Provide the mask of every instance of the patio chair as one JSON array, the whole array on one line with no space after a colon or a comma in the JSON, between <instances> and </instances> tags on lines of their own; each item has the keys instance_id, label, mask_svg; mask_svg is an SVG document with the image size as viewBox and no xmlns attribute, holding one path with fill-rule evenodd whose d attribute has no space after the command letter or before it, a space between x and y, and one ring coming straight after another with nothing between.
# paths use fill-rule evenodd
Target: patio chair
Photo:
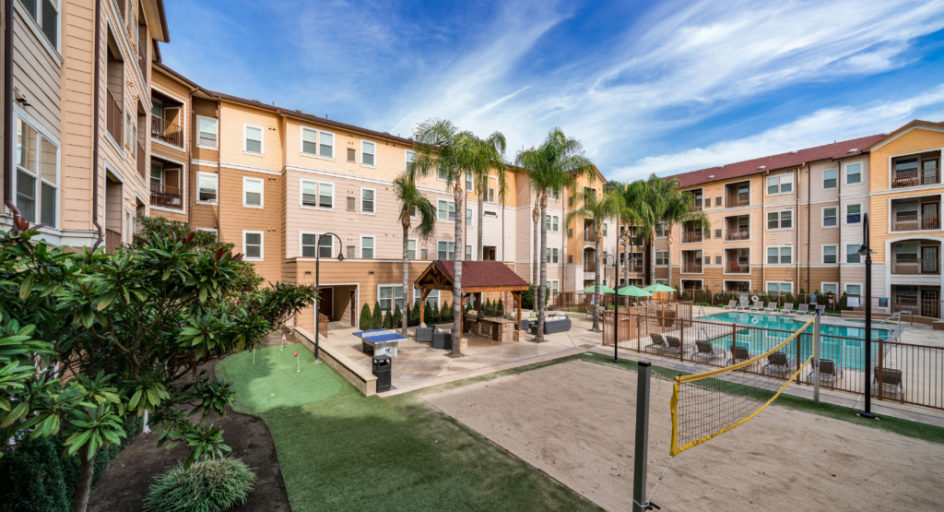
<instances>
[{"instance_id":1,"label":"patio chair","mask_svg":"<svg viewBox=\"0 0 944 512\"><path fill-rule=\"evenodd\" d=\"M882 368L874 368L872 387L874 392L878 392L880 396L885 396L892 395L897 399L904 399L904 391L902 381L902 371L898 369Z\"/></svg>"},{"instance_id":2,"label":"patio chair","mask_svg":"<svg viewBox=\"0 0 944 512\"><path fill-rule=\"evenodd\" d=\"M792 368L786 354L781 352L774 352L768 356L768 360L764 367L764 372L770 375L775 375L781 377L791 372Z\"/></svg>"},{"instance_id":3,"label":"patio chair","mask_svg":"<svg viewBox=\"0 0 944 512\"><path fill-rule=\"evenodd\" d=\"M736 309L737 307L737 300L735 299L731 299L728 303L728 304L722 307L725 309Z\"/></svg>"},{"instance_id":4,"label":"patio chair","mask_svg":"<svg viewBox=\"0 0 944 512\"><path fill-rule=\"evenodd\" d=\"M792 303L785 303L784 307L780 310L781 313L788 314L792 314L794 311L794 304Z\"/></svg>"},{"instance_id":5,"label":"patio chair","mask_svg":"<svg viewBox=\"0 0 944 512\"><path fill-rule=\"evenodd\" d=\"M741 345L735 344L731 346L731 352L732 356L729 364L737 364L738 362L745 361L751 359L751 355L749 354L748 347Z\"/></svg>"},{"instance_id":6,"label":"patio chair","mask_svg":"<svg viewBox=\"0 0 944 512\"><path fill-rule=\"evenodd\" d=\"M816 313L817 311L820 315L824 314L826 305L816 305L815 307Z\"/></svg>"},{"instance_id":7,"label":"patio chair","mask_svg":"<svg viewBox=\"0 0 944 512\"><path fill-rule=\"evenodd\" d=\"M429 326L427 327L416 327L416 333L415 338L416 342L433 342L433 335L436 331L435 326Z\"/></svg>"},{"instance_id":8,"label":"patio chair","mask_svg":"<svg viewBox=\"0 0 944 512\"><path fill-rule=\"evenodd\" d=\"M653 342L645 347L646 351L661 353L668 349L668 346L665 339L659 334L654 333L650 333L650 337Z\"/></svg>"},{"instance_id":9,"label":"patio chair","mask_svg":"<svg viewBox=\"0 0 944 512\"><path fill-rule=\"evenodd\" d=\"M777 302L770 302L767 307L764 311L767 312L774 312L778 311L778 309Z\"/></svg>"},{"instance_id":10,"label":"patio chair","mask_svg":"<svg viewBox=\"0 0 944 512\"><path fill-rule=\"evenodd\" d=\"M695 343L696 350L692 357L693 360L711 363L712 361L720 358L723 359L725 354L721 349L717 348L709 342L704 340L697 340Z\"/></svg>"},{"instance_id":11,"label":"patio chair","mask_svg":"<svg viewBox=\"0 0 944 512\"><path fill-rule=\"evenodd\" d=\"M680 356L685 350L685 348L678 337L674 336L667 335L663 337L667 343L667 348L663 349L663 353L669 355L676 356Z\"/></svg>"},{"instance_id":12,"label":"patio chair","mask_svg":"<svg viewBox=\"0 0 944 512\"><path fill-rule=\"evenodd\" d=\"M452 337L452 333L448 332L434 332L432 340L432 347L442 349L451 350L453 341Z\"/></svg>"},{"instance_id":13,"label":"patio chair","mask_svg":"<svg viewBox=\"0 0 944 512\"><path fill-rule=\"evenodd\" d=\"M762 311L763 309L763 302L761 301L756 301L750 309L750 311Z\"/></svg>"},{"instance_id":14,"label":"patio chair","mask_svg":"<svg viewBox=\"0 0 944 512\"><path fill-rule=\"evenodd\" d=\"M833 360L827 359L820 359L819 363L820 373L820 383L831 386L835 385L836 381L842 376L842 367L836 366ZM815 367L810 371L809 380L812 384L815 375Z\"/></svg>"},{"instance_id":15,"label":"patio chair","mask_svg":"<svg viewBox=\"0 0 944 512\"><path fill-rule=\"evenodd\" d=\"M809 308L808 304L803 303L805 304L799 304L798 309L796 312L798 314L809 314Z\"/></svg>"},{"instance_id":16,"label":"patio chair","mask_svg":"<svg viewBox=\"0 0 944 512\"><path fill-rule=\"evenodd\" d=\"M737 309L747 309L750 307L749 304L749 299L747 294L742 294L739 298Z\"/></svg>"}]
</instances>

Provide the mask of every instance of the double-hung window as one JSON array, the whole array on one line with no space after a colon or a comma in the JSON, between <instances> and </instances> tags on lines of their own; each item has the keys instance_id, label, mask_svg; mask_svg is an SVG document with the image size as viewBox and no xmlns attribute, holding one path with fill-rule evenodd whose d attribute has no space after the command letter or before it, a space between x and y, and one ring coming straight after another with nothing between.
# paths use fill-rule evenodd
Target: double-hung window
<instances>
[{"instance_id":1,"label":"double-hung window","mask_svg":"<svg viewBox=\"0 0 944 512\"><path fill-rule=\"evenodd\" d=\"M17 118L17 136L15 186L15 200L17 207L25 219L33 223L38 222L50 227L58 227L58 194L59 190L58 179L58 146L23 120Z\"/></svg>"},{"instance_id":2,"label":"double-hung window","mask_svg":"<svg viewBox=\"0 0 944 512\"><path fill-rule=\"evenodd\" d=\"M466 209L466 215L465 222L466 226L471 226L473 225L473 221L472 210L470 209Z\"/></svg>"},{"instance_id":3,"label":"double-hung window","mask_svg":"<svg viewBox=\"0 0 944 512\"><path fill-rule=\"evenodd\" d=\"M334 159L333 147L334 149L334 134L306 127L302 127L300 131L301 143L301 153L305 155Z\"/></svg>"},{"instance_id":4,"label":"double-hung window","mask_svg":"<svg viewBox=\"0 0 944 512\"><path fill-rule=\"evenodd\" d=\"M559 263L559 248L546 248L546 262L549 263L555 263L553 264Z\"/></svg>"},{"instance_id":5,"label":"double-hung window","mask_svg":"<svg viewBox=\"0 0 944 512\"><path fill-rule=\"evenodd\" d=\"M324 208L329 209L333 208L333 184L330 183L316 182L308 180L300 180L301 198L301 206L311 208Z\"/></svg>"},{"instance_id":6,"label":"double-hung window","mask_svg":"<svg viewBox=\"0 0 944 512\"><path fill-rule=\"evenodd\" d=\"M837 207L824 207L822 210L822 227L832 227L837 226Z\"/></svg>"},{"instance_id":7,"label":"double-hung window","mask_svg":"<svg viewBox=\"0 0 944 512\"><path fill-rule=\"evenodd\" d=\"M845 293L849 296L857 297L861 296L862 292L862 284L845 284Z\"/></svg>"},{"instance_id":8,"label":"double-hung window","mask_svg":"<svg viewBox=\"0 0 944 512\"><path fill-rule=\"evenodd\" d=\"M366 259L370 259L374 258L375 250L375 238L372 236L361 236L361 258Z\"/></svg>"},{"instance_id":9,"label":"double-hung window","mask_svg":"<svg viewBox=\"0 0 944 512\"><path fill-rule=\"evenodd\" d=\"M472 253L472 246L468 243L465 247L465 261L471 261L473 260Z\"/></svg>"},{"instance_id":10,"label":"double-hung window","mask_svg":"<svg viewBox=\"0 0 944 512\"><path fill-rule=\"evenodd\" d=\"M455 242L439 241L437 247L437 259L442 260L451 260L455 258Z\"/></svg>"},{"instance_id":11,"label":"double-hung window","mask_svg":"<svg viewBox=\"0 0 944 512\"><path fill-rule=\"evenodd\" d=\"M837 263L838 259L837 252L837 245L823 245L823 264L833 264Z\"/></svg>"},{"instance_id":12,"label":"double-hung window","mask_svg":"<svg viewBox=\"0 0 944 512\"><path fill-rule=\"evenodd\" d=\"M767 250L767 264L792 264L792 247L769 247Z\"/></svg>"},{"instance_id":13,"label":"double-hung window","mask_svg":"<svg viewBox=\"0 0 944 512\"><path fill-rule=\"evenodd\" d=\"M837 169L828 169L824 170L823 179L823 189L832 189L837 187Z\"/></svg>"},{"instance_id":14,"label":"double-hung window","mask_svg":"<svg viewBox=\"0 0 944 512\"><path fill-rule=\"evenodd\" d=\"M376 146L374 142L362 141L361 148L361 164L368 166L375 166L375 158Z\"/></svg>"},{"instance_id":15,"label":"double-hung window","mask_svg":"<svg viewBox=\"0 0 944 512\"><path fill-rule=\"evenodd\" d=\"M411 260L415 260L417 256L416 249L417 251L417 239L409 239L408 242L407 257Z\"/></svg>"},{"instance_id":16,"label":"double-hung window","mask_svg":"<svg viewBox=\"0 0 944 512\"><path fill-rule=\"evenodd\" d=\"M243 150L247 153L259 155L263 154L264 131L261 127L249 125L244 125L244 145Z\"/></svg>"},{"instance_id":17,"label":"double-hung window","mask_svg":"<svg viewBox=\"0 0 944 512\"><path fill-rule=\"evenodd\" d=\"M771 282L767 282L767 293L772 295L791 294L792 292L792 282L777 282L773 281Z\"/></svg>"},{"instance_id":18,"label":"double-hung window","mask_svg":"<svg viewBox=\"0 0 944 512\"><path fill-rule=\"evenodd\" d=\"M21 4L37 24L54 49L59 49L59 22L60 0L20 0Z\"/></svg>"},{"instance_id":19,"label":"double-hung window","mask_svg":"<svg viewBox=\"0 0 944 512\"><path fill-rule=\"evenodd\" d=\"M410 150L404 150L404 162L405 160L404 170L410 170L411 164L415 163L416 153Z\"/></svg>"},{"instance_id":20,"label":"double-hung window","mask_svg":"<svg viewBox=\"0 0 944 512\"><path fill-rule=\"evenodd\" d=\"M375 190L370 188L361 188L361 213L369 213L371 214L376 213L375 208Z\"/></svg>"},{"instance_id":21,"label":"double-hung window","mask_svg":"<svg viewBox=\"0 0 944 512\"><path fill-rule=\"evenodd\" d=\"M197 203L215 204L217 202L218 192L218 175L213 173L197 172L197 186L198 190Z\"/></svg>"},{"instance_id":22,"label":"double-hung window","mask_svg":"<svg viewBox=\"0 0 944 512\"><path fill-rule=\"evenodd\" d=\"M333 236L320 236L316 233L301 233L301 243L302 257L316 257L316 249L320 258L332 258L334 253L333 246Z\"/></svg>"},{"instance_id":23,"label":"double-hung window","mask_svg":"<svg viewBox=\"0 0 944 512\"><path fill-rule=\"evenodd\" d=\"M656 251L655 254L656 265L663 266L668 265L668 251Z\"/></svg>"},{"instance_id":24,"label":"double-hung window","mask_svg":"<svg viewBox=\"0 0 944 512\"><path fill-rule=\"evenodd\" d=\"M785 229L792 229L792 210L782 210L784 211L768 212L767 216L768 226L767 225L768 230Z\"/></svg>"},{"instance_id":25,"label":"double-hung window","mask_svg":"<svg viewBox=\"0 0 944 512\"><path fill-rule=\"evenodd\" d=\"M382 311L388 314L393 313L394 309L399 306L400 310L404 311L403 294L403 287L401 283L400 285L378 285L378 302Z\"/></svg>"},{"instance_id":26,"label":"double-hung window","mask_svg":"<svg viewBox=\"0 0 944 512\"><path fill-rule=\"evenodd\" d=\"M784 194L792 192L793 188L793 174L781 174L774 176L769 176L767 179L767 191L768 195Z\"/></svg>"},{"instance_id":27,"label":"double-hung window","mask_svg":"<svg viewBox=\"0 0 944 512\"><path fill-rule=\"evenodd\" d=\"M263 179L244 177L243 180L243 207L263 208L263 197L264 183Z\"/></svg>"},{"instance_id":28,"label":"double-hung window","mask_svg":"<svg viewBox=\"0 0 944 512\"><path fill-rule=\"evenodd\" d=\"M263 261L263 232L259 231L244 231L243 234L244 238L243 243L243 252L247 261Z\"/></svg>"},{"instance_id":29,"label":"double-hung window","mask_svg":"<svg viewBox=\"0 0 944 512\"><path fill-rule=\"evenodd\" d=\"M862 163L853 163L849 164L845 167L846 177L846 184L857 184L861 182L862 178Z\"/></svg>"},{"instance_id":30,"label":"double-hung window","mask_svg":"<svg viewBox=\"0 0 944 512\"><path fill-rule=\"evenodd\" d=\"M823 294L838 294L839 287L838 283L832 282L821 282L821 290Z\"/></svg>"},{"instance_id":31,"label":"double-hung window","mask_svg":"<svg viewBox=\"0 0 944 512\"><path fill-rule=\"evenodd\" d=\"M861 222L861 204L849 204L846 208L846 224L856 224Z\"/></svg>"},{"instance_id":32,"label":"double-hung window","mask_svg":"<svg viewBox=\"0 0 944 512\"><path fill-rule=\"evenodd\" d=\"M440 291L438 290L430 290L426 297L425 303L438 308L439 303ZM413 294L413 307L417 306L422 296L422 290L414 287Z\"/></svg>"},{"instance_id":33,"label":"double-hung window","mask_svg":"<svg viewBox=\"0 0 944 512\"><path fill-rule=\"evenodd\" d=\"M441 221L455 221L456 216L455 203L452 201L438 200L437 205L437 219Z\"/></svg>"},{"instance_id":34,"label":"double-hung window","mask_svg":"<svg viewBox=\"0 0 944 512\"><path fill-rule=\"evenodd\" d=\"M197 128L198 132L197 141L197 147L216 150L218 146L218 119L197 115Z\"/></svg>"},{"instance_id":35,"label":"double-hung window","mask_svg":"<svg viewBox=\"0 0 944 512\"><path fill-rule=\"evenodd\" d=\"M860 245L856 244L848 244L846 247L846 263L850 263L854 264L861 263L861 256L859 252Z\"/></svg>"}]
</instances>

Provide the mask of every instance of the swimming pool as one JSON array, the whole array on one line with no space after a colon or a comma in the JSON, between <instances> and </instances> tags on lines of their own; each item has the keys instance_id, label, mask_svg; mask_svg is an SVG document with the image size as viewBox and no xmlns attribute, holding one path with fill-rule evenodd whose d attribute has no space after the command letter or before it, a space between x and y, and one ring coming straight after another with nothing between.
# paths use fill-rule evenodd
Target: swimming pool
<instances>
[{"instance_id":1,"label":"swimming pool","mask_svg":"<svg viewBox=\"0 0 944 512\"><path fill-rule=\"evenodd\" d=\"M712 326L708 327L695 325L700 338L707 338L715 346L726 350L730 348L732 337L736 335L736 344L746 346L751 356L763 353L772 348L803 326L805 322L796 321L792 317L781 315L773 315L745 312L724 312L697 319L712 322L739 324L747 328L736 330L736 334L725 333L726 327L719 330ZM821 324L821 358L833 360L837 365L853 369L864 369L864 344L865 328ZM805 358L811 351L813 326L811 324L803 333L810 333L801 337L799 345L801 359ZM872 340L887 340L890 334L889 330L872 328ZM873 342L873 355L878 353L877 343ZM779 330L789 332L772 332L767 329ZM790 347L791 357L795 349Z\"/></svg>"}]
</instances>

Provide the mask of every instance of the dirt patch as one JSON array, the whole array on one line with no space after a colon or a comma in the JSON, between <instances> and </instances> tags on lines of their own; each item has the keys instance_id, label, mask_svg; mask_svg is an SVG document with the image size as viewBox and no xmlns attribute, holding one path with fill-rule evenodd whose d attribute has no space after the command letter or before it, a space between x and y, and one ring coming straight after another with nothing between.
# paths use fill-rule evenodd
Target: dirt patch
<instances>
[{"instance_id":1,"label":"dirt patch","mask_svg":"<svg viewBox=\"0 0 944 512\"><path fill-rule=\"evenodd\" d=\"M666 510L862 510L867 509L938 510L944 499L944 475L935 470L944 456L944 446L781 407L773 406L746 424L707 443L678 455L652 500ZM583 361L571 361L454 389L425 397L428 403L459 420L511 452L609 510L628 510L632 500L636 373ZM652 378L648 475L650 491L671 458L668 454L671 427L669 408L671 382Z\"/></svg>"}]
</instances>

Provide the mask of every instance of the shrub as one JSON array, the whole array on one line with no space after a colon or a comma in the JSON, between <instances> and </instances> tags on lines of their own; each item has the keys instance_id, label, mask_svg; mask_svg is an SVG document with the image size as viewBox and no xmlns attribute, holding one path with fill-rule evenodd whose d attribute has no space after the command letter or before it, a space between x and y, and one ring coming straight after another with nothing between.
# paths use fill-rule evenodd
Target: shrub
<instances>
[{"instance_id":1,"label":"shrub","mask_svg":"<svg viewBox=\"0 0 944 512\"><path fill-rule=\"evenodd\" d=\"M419 317L420 307L412 307L408 309L408 326L417 326L419 323Z\"/></svg>"},{"instance_id":2,"label":"shrub","mask_svg":"<svg viewBox=\"0 0 944 512\"><path fill-rule=\"evenodd\" d=\"M424 307L424 322L428 325L434 322L434 318L433 320L432 306L430 302L426 302L423 307Z\"/></svg>"},{"instance_id":3,"label":"shrub","mask_svg":"<svg viewBox=\"0 0 944 512\"><path fill-rule=\"evenodd\" d=\"M375 304L372 316L371 329L377 329L383 327L383 314L378 301Z\"/></svg>"},{"instance_id":4,"label":"shrub","mask_svg":"<svg viewBox=\"0 0 944 512\"><path fill-rule=\"evenodd\" d=\"M534 308L534 293L533 286L529 285L528 289L521 293L521 307L524 309L528 309L532 310L536 308Z\"/></svg>"},{"instance_id":5,"label":"shrub","mask_svg":"<svg viewBox=\"0 0 944 512\"><path fill-rule=\"evenodd\" d=\"M398 303L394 310L392 321L394 328L398 328L402 326L402 320L403 316Z\"/></svg>"},{"instance_id":6,"label":"shrub","mask_svg":"<svg viewBox=\"0 0 944 512\"><path fill-rule=\"evenodd\" d=\"M144 504L144 512L175 511L213 512L226 510L246 501L253 487L255 475L241 460L233 458L213 459L193 463L189 468L179 466L157 477Z\"/></svg>"},{"instance_id":7,"label":"shrub","mask_svg":"<svg viewBox=\"0 0 944 512\"><path fill-rule=\"evenodd\" d=\"M440 322L441 318L439 309L438 304L434 302L431 306L431 313L429 318L431 322L436 323Z\"/></svg>"},{"instance_id":8,"label":"shrub","mask_svg":"<svg viewBox=\"0 0 944 512\"><path fill-rule=\"evenodd\" d=\"M497 304L497 308L496 311L499 316L503 316L504 314L504 307L503 300L501 299L500 298Z\"/></svg>"},{"instance_id":9,"label":"shrub","mask_svg":"<svg viewBox=\"0 0 944 512\"><path fill-rule=\"evenodd\" d=\"M393 328L393 324L392 319L393 315L392 314L388 312L388 313L383 315L382 318L382 325L381 327L385 329L391 329Z\"/></svg>"},{"instance_id":10,"label":"shrub","mask_svg":"<svg viewBox=\"0 0 944 512\"><path fill-rule=\"evenodd\" d=\"M371 311L369 305L365 302L363 305L360 315L359 322L360 329L367 330L371 328L372 320Z\"/></svg>"},{"instance_id":11,"label":"shrub","mask_svg":"<svg viewBox=\"0 0 944 512\"><path fill-rule=\"evenodd\" d=\"M444 301L442 308L440 311L440 321L444 322L448 322L452 321L454 316L452 307L448 301Z\"/></svg>"}]
</instances>

